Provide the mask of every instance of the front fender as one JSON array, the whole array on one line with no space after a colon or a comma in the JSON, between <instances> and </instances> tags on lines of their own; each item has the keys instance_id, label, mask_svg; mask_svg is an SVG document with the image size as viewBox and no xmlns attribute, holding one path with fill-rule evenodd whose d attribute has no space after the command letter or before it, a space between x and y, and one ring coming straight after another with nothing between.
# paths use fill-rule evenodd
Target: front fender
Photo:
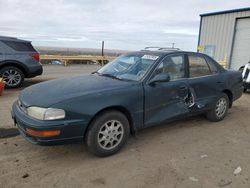
<instances>
[{"instance_id":1,"label":"front fender","mask_svg":"<svg viewBox=\"0 0 250 188\"><path fill-rule=\"evenodd\" d=\"M66 100L51 106L51 107L56 108L63 108L66 112L66 119L84 119L89 123L96 114L104 109L115 106L119 106L126 109L129 112L132 119L134 128L135 130L140 129L143 125L143 119L144 97L143 88L142 83L135 83L129 88L125 88L106 91L101 92L92 94L85 95Z\"/></svg>"}]
</instances>

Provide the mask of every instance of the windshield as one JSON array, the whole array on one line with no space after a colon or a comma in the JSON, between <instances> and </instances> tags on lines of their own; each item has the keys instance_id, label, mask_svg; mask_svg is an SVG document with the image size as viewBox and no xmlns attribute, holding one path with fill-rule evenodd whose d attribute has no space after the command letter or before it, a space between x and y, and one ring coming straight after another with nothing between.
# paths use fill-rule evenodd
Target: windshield
<instances>
[{"instance_id":1,"label":"windshield","mask_svg":"<svg viewBox=\"0 0 250 188\"><path fill-rule=\"evenodd\" d=\"M144 76L151 66L159 57L159 56L143 54L131 54L129 55L123 55L114 60L103 67L101 69L97 71L97 73L104 76L108 76L119 79L129 80L138 81Z\"/></svg>"}]
</instances>

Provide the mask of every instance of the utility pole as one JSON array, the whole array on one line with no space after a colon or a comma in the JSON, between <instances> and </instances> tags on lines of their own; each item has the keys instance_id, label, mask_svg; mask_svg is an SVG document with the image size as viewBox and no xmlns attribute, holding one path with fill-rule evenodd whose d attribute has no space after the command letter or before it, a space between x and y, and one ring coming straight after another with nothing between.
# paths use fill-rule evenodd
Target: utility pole
<instances>
[{"instance_id":1,"label":"utility pole","mask_svg":"<svg viewBox=\"0 0 250 188\"><path fill-rule=\"evenodd\" d=\"M172 48L174 48L175 44L176 43L172 43Z\"/></svg>"},{"instance_id":2,"label":"utility pole","mask_svg":"<svg viewBox=\"0 0 250 188\"><path fill-rule=\"evenodd\" d=\"M104 41L102 41L102 67L104 64Z\"/></svg>"}]
</instances>

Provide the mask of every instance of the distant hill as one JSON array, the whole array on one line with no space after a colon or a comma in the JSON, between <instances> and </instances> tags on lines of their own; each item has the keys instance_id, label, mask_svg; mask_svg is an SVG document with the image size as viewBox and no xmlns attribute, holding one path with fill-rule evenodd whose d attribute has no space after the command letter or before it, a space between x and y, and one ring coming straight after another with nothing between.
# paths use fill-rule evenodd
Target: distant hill
<instances>
[{"instance_id":1,"label":"distant hill","mask_svg":"<svg viewBox=\"0 0 250 188\"><path fill-rule=\"evenodd\" d=\"M41 53L39 54L56 55L94 55L101 55L101 49L83 48L71 48L53 47L47 47L35 46L35 48ZM128 51L122 50L104 49L104 55L107 56L118 56L125 53L130 52Z\"/></svg>"}]
</instances>

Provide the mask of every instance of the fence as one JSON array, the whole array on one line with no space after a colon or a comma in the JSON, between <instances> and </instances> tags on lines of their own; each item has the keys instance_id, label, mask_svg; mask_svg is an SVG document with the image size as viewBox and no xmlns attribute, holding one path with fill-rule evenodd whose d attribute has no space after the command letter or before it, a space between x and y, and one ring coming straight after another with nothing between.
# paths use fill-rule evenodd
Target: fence
<instances>
[{"instance_id":1,"label":"fence","mask_svg":"<svg viewBox=\"0 0 250 188\"><path fill-rule=\"evenodd\" d=\"M101 61L103 65L104 60L105 61L109 61L112 60L116 58L115 56L89 56L85 55L81 56L82 55L77 56L73 56L57 55L41 55L40 58L42 60L59 60L63 61L65 66L69 65L68 64L68 61L73 60L82 60L97 61ZM226 55L225 55L224 59L220 61L217 62L223 66L223 67L228 68L228 65Z\"/></svg>"},{"instance_id":2,"label":"fence","mask_svg":"<svg viewBox=\"0 0 250 188\"><path fill-rule=\"evenodd\" d=\"M58 60L63 61L65 66L67 66L69 61L74 60L79 60L100 61L103 63L104 61L108 61L112 60L116 58L115 56L89 56L85 55L73 56L57 55L40 55L40 59L43 60Z\"/></svg>"}]
</instances>

